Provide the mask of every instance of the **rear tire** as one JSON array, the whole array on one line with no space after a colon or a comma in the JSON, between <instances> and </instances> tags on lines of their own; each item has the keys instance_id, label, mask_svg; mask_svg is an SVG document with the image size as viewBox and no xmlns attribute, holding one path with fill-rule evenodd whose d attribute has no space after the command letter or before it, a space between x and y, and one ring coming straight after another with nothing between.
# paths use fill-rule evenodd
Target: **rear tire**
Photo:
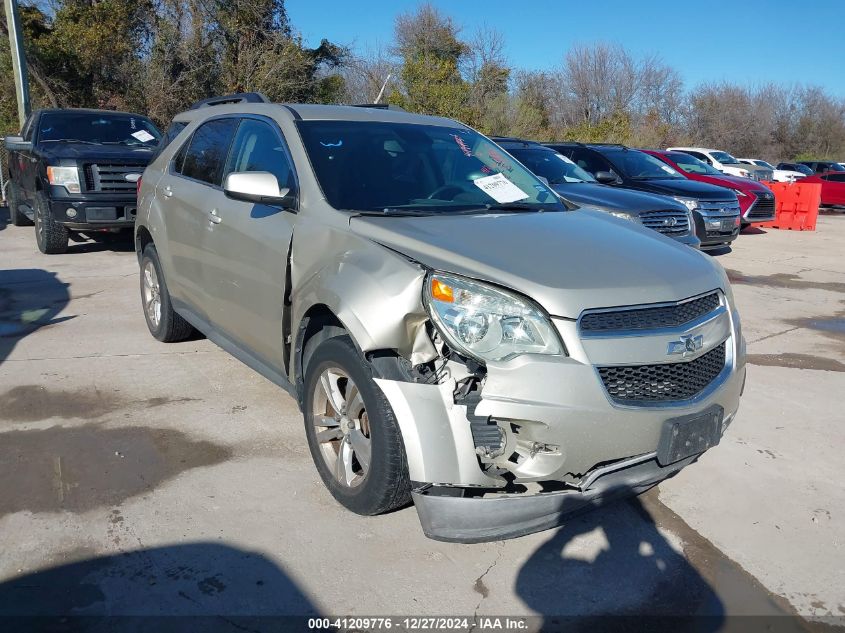
<instances>
[{"instance_id":1,"label":"rear tire","mask_svg":"<svg viewBox=\"0 0 845 633\"><path fill-rule=\"evenodd\" d=\"M42 190L36 194L35 209L35 226L36 240L39 250L45 254L61 254L67 252L69 235L68 228L55 221L50 211L48 198Z\"/></svg>"},{"instance_id":2,"label":"rear tire","mask_svg":"<svg viewBox=\"0 0 845 633\"><path fill-rule=\"evenodd\" d=\"M10 181L8 187L7 203L10 215L11 223L15 226L32 226L33 222L24 214L20 211L19 204L19 196L16 184L12 181Z\"/></svg>"},{"instance_id":3,"label":"rear tire","mask_svg":"<svg viewBox=\"0 0 845 633\"><path fill-rule=\"evenodd\" d=\"M411 486L402 436L392 408L373 378L371 370L348 336L338 336L319 343L311 356L305 369L305 393L304 414L307 440L316 467L324 483L332 495L341 505L360 515L378 515L398 508L410 502Z\"/></svg>"},{"instance_id":4,"label":"rear tire","mask_svg":"<svg viewBox=\"0 0 845 633\"><path fill-rule=\"evenodd\" d=\"M173 309L157 252L153 245L149 244L144 249L140 263L140 286L143 311L149 330L153 337L162 342L176 342L184 340L190 337L194 331L193 327Z\"/></svg>"}]
</instances>

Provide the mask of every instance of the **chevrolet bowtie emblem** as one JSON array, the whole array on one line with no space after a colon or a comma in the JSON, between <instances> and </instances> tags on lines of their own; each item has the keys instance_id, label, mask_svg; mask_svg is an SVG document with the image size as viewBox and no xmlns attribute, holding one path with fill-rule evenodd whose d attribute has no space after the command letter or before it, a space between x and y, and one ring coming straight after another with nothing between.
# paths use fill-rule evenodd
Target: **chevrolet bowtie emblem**
<instances>
[{"instance_id":1,"label":"chevrolet bowtie emblem","mask_svg":"<svg viewBox=\"0 0 845 633\"><path fill-rule=\"evenodd\" d=\"M691 336L693 335L682 335L679 341L671 341L668 346L667 355L681 355L685 357L703 348L703 335Z\"/></svg>"}]
</instances>

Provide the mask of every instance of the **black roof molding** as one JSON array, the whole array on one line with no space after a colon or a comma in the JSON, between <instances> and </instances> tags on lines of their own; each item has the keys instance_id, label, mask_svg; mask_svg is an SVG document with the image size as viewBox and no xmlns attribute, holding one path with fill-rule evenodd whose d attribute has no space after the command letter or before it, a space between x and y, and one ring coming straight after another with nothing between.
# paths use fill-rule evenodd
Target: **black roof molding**
<instances>
[{"instance_id":1,"label":"black roof molding","mask_svg":"<svg viewBox=\"0 0 845 633\"><path fill-rule=\"evenodd\" d=\"M250 92L246 93L237 93L229 95L213 97L198 101L191 106L190 110L213 106L240 103L272 103L266 96L259 92Z\"/></svg>"}]
</instances>

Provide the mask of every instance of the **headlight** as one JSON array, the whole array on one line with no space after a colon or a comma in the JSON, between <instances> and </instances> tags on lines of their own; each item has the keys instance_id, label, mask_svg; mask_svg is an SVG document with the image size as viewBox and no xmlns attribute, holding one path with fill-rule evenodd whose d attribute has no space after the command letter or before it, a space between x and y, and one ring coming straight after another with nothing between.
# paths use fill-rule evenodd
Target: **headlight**
<instances>
[{"instance_id":1,"label":"headlight","mask_svg":"<svg viewBox=\"0 0 845 633\"><path fill-rule=\"evenodd\" d=\"M693 211L698 208L699 202L697 199L677 197L672 198L677 201L686 206L688 210Z\"/></svg>"},{"instance_id":2,"label":"headlight","mask_svg":"<svg viewBox=\"0 0 845 633\"><path fill-rule=\"evenodd\" d=\"M599 209L606 212L615 217L633 222L635 223L642 224L642 220L639 215L619 211Z\"/></svg>"},{"instance_id":3,"label":"headlight","mask_svg":"<svg viewBox=\"0 0 845 633\"><path fill-rule=\"evenodd\" d=\"M47 176L50 185L64 186L69 193L80 193L80 187L79 176L77 167L61 167L47 166Z\"/></svg>"},{"instance_id":4,"label":"headlight","mask_svg":"<svg viewBox=\"0 0 845 633\"><path fill-rule=\"evenodd\" d=\"M425 300L432 320L449 345L459 352L483 362L503 361L522 354L536 354L559 355L565 353L559 337L548 316L537 306L525 299L491 286L456 276L440 273L430 273L426 279Z\"/></svg>"},{"instance_id":5,"label":"headlight","mask_svg":"<svg viewBox=\"0 0 845 633\"><path fill-rule=\"evenodd\" d=\"M742 191L738 189L732 189L733 192L739 197L747 197L747 194Z\"/></svg>"}]
</instances>

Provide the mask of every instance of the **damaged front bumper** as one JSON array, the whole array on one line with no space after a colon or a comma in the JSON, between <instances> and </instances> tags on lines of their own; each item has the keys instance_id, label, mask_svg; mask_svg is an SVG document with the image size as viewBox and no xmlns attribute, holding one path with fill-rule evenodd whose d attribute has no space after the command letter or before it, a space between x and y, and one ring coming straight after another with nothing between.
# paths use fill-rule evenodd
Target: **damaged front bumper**
<instances>
[{"instance_id":1,"label":"damaged front bumper","mask_svg":"<svg viewBox=\"0 0 845 633\"><path fill-rule=\"evenodd\" d=\"M745 348L737 314L724 303L705 319L682 327L624 337L580 337L575 321L554 320L569 353L566 357L521 356L503 363L488 363L485 381L475 400L456 398L456 384L462 377L453 371L451 377L436 385L375 379L392 406L403 437L411 480L417 483L413 496L426 536L439 540L473 542L510 538L560 525L562 519L620 496L638 494L678 472L717 442L736 415L745 377ZM691 335L703 342L702 354L717 347L724 348L724 363L718 376L694 398L680 402L629 404L614 402L603 385L596 368L616 359L625 366L649 361L657 349L664 352L681 337ZM690 418L702 419L717 410L720 422L706 441L672 459L664 458L661 447L666 425ZM471 433L479 417L501 433L501 450L487 451Z\"/></svg>"},{"instance_id":2,"label":"damaged front bumper","mask_svg":"<svg viewBox=\"0 0 845 633\"><path fill-rule=\"evenodd\" d=\"M434 486L427 486L413 491L413 498L425 536L435 540L464 543L474 543L513 538L561 525L565 519L596 508L610 501L639 494L675 474L699 457L693 456L662 468L658 463L654 452L602 469L597 469L580 489L530 494L498 494L493 496L475 497L463 496L468 490Z\"/></svg>"}]
</instances>

